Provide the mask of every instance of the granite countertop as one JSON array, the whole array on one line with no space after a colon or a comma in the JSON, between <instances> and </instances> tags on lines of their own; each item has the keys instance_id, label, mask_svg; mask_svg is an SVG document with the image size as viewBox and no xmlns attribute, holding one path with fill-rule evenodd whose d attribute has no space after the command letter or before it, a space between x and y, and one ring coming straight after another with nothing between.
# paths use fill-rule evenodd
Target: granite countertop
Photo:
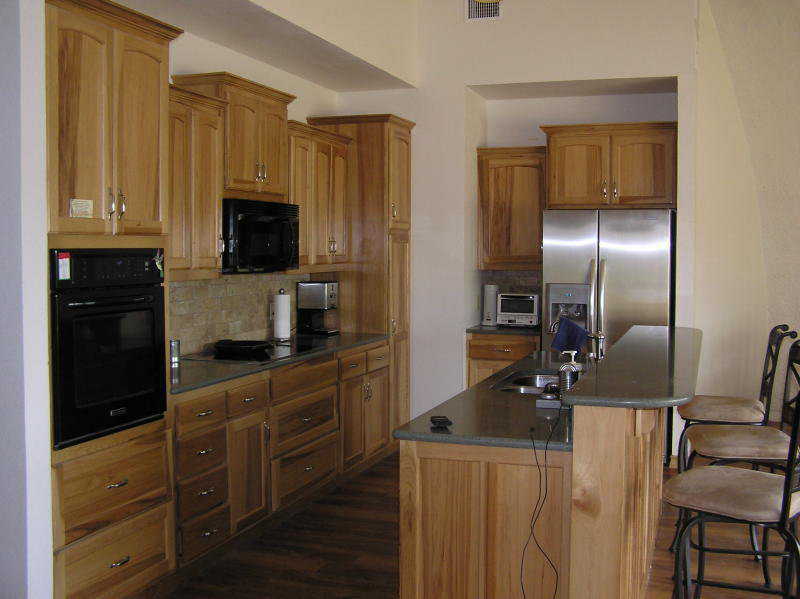
<instances>
[{"instance_id":1,"label":"granite countertop","mask_svg":"<svg viewBox=\"0 0 800 599\"><path fill-rule=\"evenodd\" d=\"M680 405L689 401L694 394L702 334L698 329L642 326L634 326L607 353L603 360L579 359L584 368L581 378L564 397L562 410L536 408L535 397L493 390L491 386L517 371L535 371L541 374L557 374L561 361L555 352L539 351L513 364L471 388L462 392L394 431L394 438L404 440L524 448L544 448L549 435L548 449L571 450L571 405L587 405L613 408L652 409ZM431 432L430 417L435 415L447 416L453 423L448 433ZM551 426L556 420L558 425L550 437Z\"/></svg>"},{"instance_id":2,"label":"granite countertop","mask_svg":"<svg viewBox=\"0 0 800 599\"><path fill-rule=\"evenodd\" d=\"M377 334L342 333L333 336L299 335L293 338L288 346L277 346L271 353L274 358L266 362L251 362L227 360L215 360L211 354L192 354L182 357L177 366L170 369L171 394L179 394L225 381L307 360L323 355L389 339L387 334Z\"/></svg>"},{"instance_id":3,"label":"granite countertop","mask_svg":"<svg viewBox=\"0 0 800 599\"><path fill-rule=\"evenodd\" d=\"M541 326L529 327L490 326L480 324L466 329L466 333L483 334L506 335L516 335L539 336L541 333Z\"/></svg>"}]
</instances>

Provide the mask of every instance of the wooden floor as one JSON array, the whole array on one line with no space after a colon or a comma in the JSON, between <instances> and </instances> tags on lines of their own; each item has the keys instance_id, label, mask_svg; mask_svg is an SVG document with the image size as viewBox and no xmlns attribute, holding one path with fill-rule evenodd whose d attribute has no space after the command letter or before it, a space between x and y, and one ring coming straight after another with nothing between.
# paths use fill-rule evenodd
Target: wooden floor
<instances>
[{"instance_id":1,"label":"wooden floor","mask_svg":"<svg viewBox=\"0 0 800 599\"><path fill-rule=\"evenodd\" d=\"M396 453L341 487L329 493L283 523L257 530L198 574L194 574L169 596L181 599L323 599L395 599L398 595L398 457ZM666 505L661 520L648 599L667 599L671 598L673 557L667 548L674 530L675 511ZM707 576L735 582L761 583L761 567L748 557L710 556L707 563ZM719 546L748 547L743 528L728 525L709 525L707 536ZM768 596L704 587L702 599L736 599ZM773 579L779 581L778 560L773 559Z\"/></svg>"}]
</instances>

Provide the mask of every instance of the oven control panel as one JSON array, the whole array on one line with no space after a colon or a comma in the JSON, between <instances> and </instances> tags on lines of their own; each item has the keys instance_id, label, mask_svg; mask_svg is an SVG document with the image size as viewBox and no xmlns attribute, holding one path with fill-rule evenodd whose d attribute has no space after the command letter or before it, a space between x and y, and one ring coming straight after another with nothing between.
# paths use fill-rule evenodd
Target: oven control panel
<instances>
[{"instance_id":1,"label":"oven control panel","mask_svg":"<svg viewBox=\"0 0 800 599\"><path fill-rule=\"evenodd\" d=\"M67 249L51 250L51 287L55 289L153 284L162 283L164 274L163 250L158 248L150 249L117 249L113 250Z\"/></svg>"}]
</instances>

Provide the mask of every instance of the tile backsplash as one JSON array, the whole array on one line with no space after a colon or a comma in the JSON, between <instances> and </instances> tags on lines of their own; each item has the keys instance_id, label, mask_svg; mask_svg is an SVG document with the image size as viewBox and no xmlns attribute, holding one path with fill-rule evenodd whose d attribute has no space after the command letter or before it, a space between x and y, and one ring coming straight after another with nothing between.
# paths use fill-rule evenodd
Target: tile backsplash
<instances>
[{"instance_id":1,"label":"tile backsplash","mask_svg":"<svg viewBox=\"0 0 800 599\"><path fill-rule=\"evenodd\" d=\"M481 295L484 284L494 284L499 286L499 291L507 293L516 293L532 291L534 293L541 294L542 276L541 271L511 271L489 270L482 270L480 273Z\"/></svg>"},{"instance_id":2,"label":"tile backsplash","mask_svg":"<svg viewBox=\"0 0 800 599\"><path fill-rule=\"evenodd\" d=\"M271 337L273 328L270 319L271 296L278 293L282 287L292 298L292 328L296 327L296 282L309 280L309 275L256 274L224 276L215 280L173 282L169 284L170 297L169 302L169 338L181 340L181 354L198 352L219 339L265 339Z\"/></svg>"}]
</instances>

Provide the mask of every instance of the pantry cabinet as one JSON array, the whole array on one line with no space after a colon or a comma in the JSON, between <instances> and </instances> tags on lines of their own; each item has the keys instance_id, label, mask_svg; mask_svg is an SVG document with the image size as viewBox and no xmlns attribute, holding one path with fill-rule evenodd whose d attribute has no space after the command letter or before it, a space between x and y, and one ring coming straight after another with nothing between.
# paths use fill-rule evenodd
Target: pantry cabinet
<instances>
[{"instance_id":1,"label":"pantry cabinet","mask_svg":"<svg viewBox=\"0 0 800 599\"><path fill-rule=\"evenodd\" d=\"M171 280L218 278L220 265L220 226L224 141L223 115L225 106L224 102L172 86L170 93L169 140L170 144L169 205L170 258L167 262Z\"/></svg>"},{"instance_id":2,"label":"pantry cabinet","mask_svg":"<svg viewBox=\"0 0 800 599\"><path fill-rule=\"evenodd\" d=\"M541 263L542 225L542 211L544 195L545 167L545 147L522 147L518 148L478 148L478 164L480 199L479 206L479 236L478 269L529 270L537 268Z\"/></svg>"},{"instance_id":3,"label":"pantry cabinet","mask_svg":"<svg viewBox=\"0 0 800 599\"><path fill-rule=\"evenodd\" d=\"M541 128L548 134L548 173L547 208L600 208L607 209L637 207L675 207L677 191L677 122L653 122L592 125L546 126Z\"/></svg>"},{"instance_id":4,"label":"pantry cabinet","mask_svg":"<svg viewBox=\"0 0 800 599\"><path fill-rule=\"evenodd\" d=\"M283 202L287 201L288 185L288 164L287 107L296 97L226 72L200 74L173 75L175 85L228 101L225 113L225 174L224 187L225 193L232 196Z\"/></svg>"},{"instance_id":5,"label":"pantry cabinet","mask_svg":"<svg viewBox=\"0 0 800 599\"><path fill-rule=\"evenodd\" d=\"M351 259L349 245L352 217L347 194L348 156L349 138L331 133L294 121L289 122L290 172L290 203L300 206L299 264L303 266L346 263Z\"/></svg>"},{"instance_id":6,"label":"pantry cabinet","mask_svg":"<svg viewBox=\"0 0 800 599\"><path fill-rule=\"evenodd\" d=\"M183 31L116 5L78 0L48 0L46 8L46 50L47 166L49 226L50 233L115 234L165 234L168 160L168 43Z\"/></svg>"}]
</instances>

